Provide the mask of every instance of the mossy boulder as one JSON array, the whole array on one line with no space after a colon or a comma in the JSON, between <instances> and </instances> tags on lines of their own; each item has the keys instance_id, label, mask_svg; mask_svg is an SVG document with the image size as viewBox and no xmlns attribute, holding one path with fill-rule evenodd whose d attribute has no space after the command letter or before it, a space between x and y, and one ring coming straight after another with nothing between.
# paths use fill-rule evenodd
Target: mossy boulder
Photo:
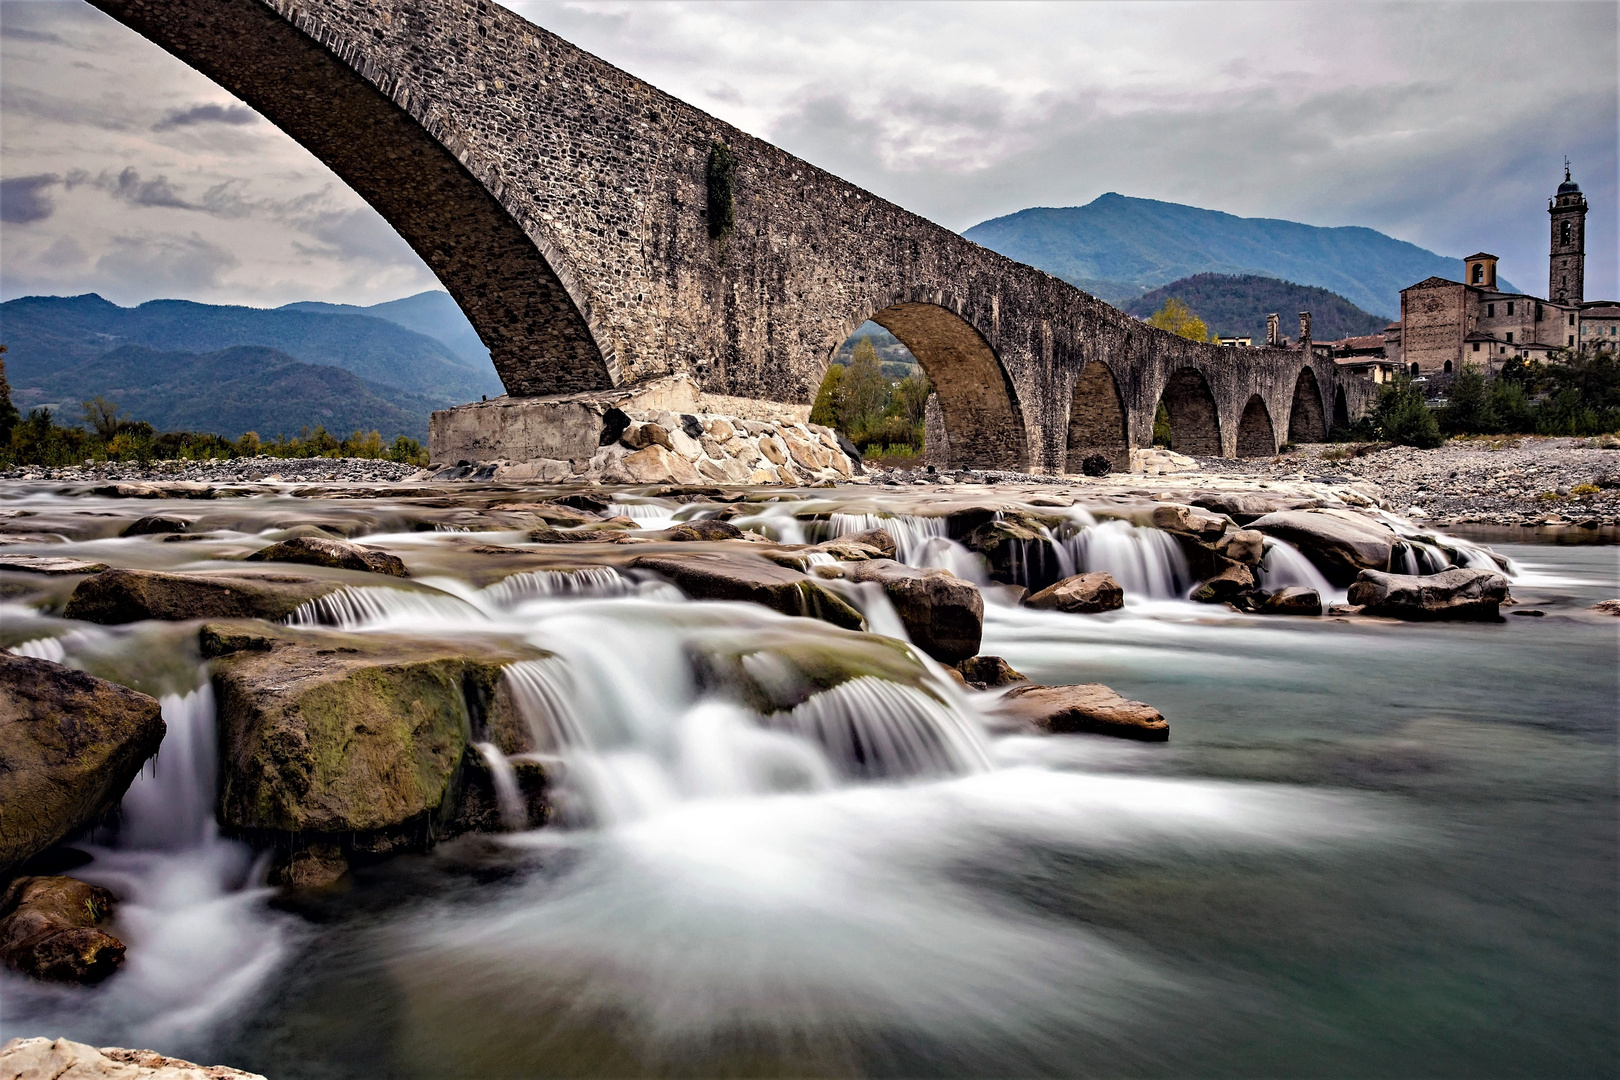
<instances>
[{"instance_id":1,"label":"mossy boulder","mask_svg":"<svg viewBox=\"0 0 1620 1080\"><path fill-rule=\"evenodd\" d=\"M813 637L792 630L755 627L731 641L719 641L693 658L700 684L705 690L734 698L763 715L791 709L819 693L860 678L875 678L932 692L936 689L928 671L908 646L894 639L866 633L819 632Z\"/></svg>"},{"instance_id":2,"label":"mossy boulder","mask_svg":"<svg viewBox=\"0 0 1620 1080\"><path fill-rule=\"evenodd\" d=\"M123 943L99 927L111 916L115 902L109 890L67 876L17 877L0 896L0 957L9 967L38 978L64 982L97 983L117 970L123 961L126 949Z\"/></svg>"},{"instance_id":3,"label":"mossy boulder","mask_svg":"<svg viewBox=\"0 0 1620 1080\"><path fill-rule=\"evenodd\" d=\"M816 618L846 629L864 629L864 618L852 606L803 574L759 557L726 551L642 556L630 565L657 573L671 580L683 593L695 599L745 601L757 603L786 615Z\"/></svg>"},{"instance_id":4,"label":"mossy boulder","mask_svg":"<svg viewBox=\"0 0 1620 1080\"><path fill-rule=\"evenodd\" d=\"M173 621L204 619L259 618L273 620L285 618L303 604L341 588L340 582L286 574L241 572L225 573L173 573L113 568L83 580L75 589L65 609L65 617L104 624L121 624L151 619Z\"/></svg>"},{"instance_id":5,"label":"mossy boulder","mask_svg":"<svg viewBox=\"0 0 1620 1080\"><path fill-rule=\"evenodd\" d=\"M983 599L977 587L940 568L918 568L882 558L816 568L822 576L836 575L855 582L875 582L882 587L914 644L943 664L954 664L978 654L983 630Z\"/></svg>"},{"instance_id":6,"label":"mossy boulder","mask_svg":"<svg viewBox=\"0 0 1620 1080\"><path fill-rule=\"evenodd\" d=\"M10 873L23 862L113 810L145 762L157 751L166 731L157 700L122 686L46 660L0 654L0 766L0 877Z\"/></svg>"}]
</instances>

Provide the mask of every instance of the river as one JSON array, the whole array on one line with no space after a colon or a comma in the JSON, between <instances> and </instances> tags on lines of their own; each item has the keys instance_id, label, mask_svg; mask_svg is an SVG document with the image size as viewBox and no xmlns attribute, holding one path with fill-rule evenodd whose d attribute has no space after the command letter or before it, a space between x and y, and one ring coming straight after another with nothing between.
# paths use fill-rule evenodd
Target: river
<instances>
[{"instance_id":1,"label":"river","mask_svg":"<svg viewBox=\"0 0 1620 1080\"><path fill-rule=\"evenodd\" d=\"M152 505L15 485L3 508L33 516L40 536L5 549L147 567L218 567L301 521L340 521L407 559L415 580L304 616L356 632L519 637L558 655L529 667L538 724L563 768L562 820L538 830L466 837L355 871L344 888L297 897L263 886L266 860L213 825L213 706L192 623L94 627L57 618L66 584L7 596L2 643L162 694L169 732L160 755L131 791L117 838L95 837L75 875L110 886L123 900L115 930L130 946L126 968L97 989L50 988L0 975L4 1036L43 1034L146 1047L286 1078L625 1076L1611 1076L1620 1057L1620 862L1617 858L1617 626L1583 609L1620 593L1615 546L1496 543L1514 567L1513 595L1546 615L1467 625L1250 616L1185 601L1163 539L1072 511L1071 566L1112 569L1128 589L1124 611L1085 617L1020 608L987 580L984 648L1040 683L1101 682L1160 708L1172 725L1168 744L997 734L982 723L988 696L963 692L924 662L912 684L857 679L838 700L764 717L708 694L690 670L693 651L746 648L761 670L793 647L861 648L827 625L741 604L686 601L670 586L617 573L500 580L499 557L468 555L456 500L243 498L183 506L205 538L179 544L113 534ZM771 503L740 519L790 541L887 523L909 561L983 573L927 520L876 516L919 509L916 497L870 493ZM864 769L824 735L832 711L897 765ZM643 498L632 513L652 527L701 509ZM1274 583L1313 572L1285 550L1268 558ZM875 630L899 631L882 604L854 594ZM803 510L846 512L847 519L800 520ZM521 532L479 535L520 547Z\"/></svg>"}]
</instances>

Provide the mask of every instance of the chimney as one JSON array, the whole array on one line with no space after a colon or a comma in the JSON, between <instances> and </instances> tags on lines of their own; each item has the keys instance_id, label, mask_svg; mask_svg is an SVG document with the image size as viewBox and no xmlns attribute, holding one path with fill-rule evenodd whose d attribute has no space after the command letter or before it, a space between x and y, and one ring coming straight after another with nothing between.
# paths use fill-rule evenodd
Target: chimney
<instances>
[{"instance_id":1,"label":"chimney","mask_svg":"<svg viewBox=\"0 0 1620 1080\"><path fill-rule=\"evenodd\" d=\"M1299 326L1301 349L1308 354L1311 350L1311 323L1312 319L1310 311L1301 311L1299 315Z\"/></svg>"},{"instance_id":2,"label":"chimney","mask_svg":"<svg viewBox=\"0 0 1620 1080\"><path fill-rule=\"evenodd\" d=\"M1280 347L1282 343L1280 336L1280 322L1278 313L1269 313L1266 318L1266 346L1271 347Z\"/></svg>"}]
</instances>

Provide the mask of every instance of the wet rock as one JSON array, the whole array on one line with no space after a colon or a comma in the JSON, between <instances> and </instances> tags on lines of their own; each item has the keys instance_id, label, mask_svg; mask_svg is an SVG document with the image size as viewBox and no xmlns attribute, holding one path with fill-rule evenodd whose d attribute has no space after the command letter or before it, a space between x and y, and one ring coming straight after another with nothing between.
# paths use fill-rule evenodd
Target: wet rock
<instances>
[{"instance_id":1,"label":"wet rock","mask_svg":"<svg viewBox=\"0 0 1620 1080\"><path fill-rule=\"evenodd\" d=\"M1313 500L1283 498L1249 493L1212 493L1193 497L1191 505L1230 517L1241 526L1246 526L1261 517L1282 511L1310 508L1319 504Z\"/></svg>"},{"instance_id":2,"label":"wet rock","mask_svg":"<svg viewBox=\"0 0 1620 1080\"><path fill-rule=\"evenodd\" d=\"M1045 731L1056 734L1091 733L1149 741L1166 741L1169 737L1168 723L1159 711L1142 702L1125 698L1103 684L1080 684L1051 687L1035 685L1014 686L1001 701L999 709L1005 715L1026 721Z\"/></svg>"},{"instance_id":3,"label":"wet rock","mask_svg":"<svg viewBox=\"0 0 1620 1080\"><path fill-rule=\"evenodd\" d=\"M1387 571L1397 535L1385 525L1352 511L1331 509L1279 511L1251 521L1250 527L1269 536L1289 542L1302 551L1332 583L1349 584L1361 570Z\"/></svg>"},{"instance_id":4,"label":"wet rock","mask_svg":"<svg viewBox=\"0 0 1620 1080\"><path fill-rule=\"evenodd\" d=\"M527 536L531 542L549 544L599 543L616 544L645 542L642 538L627 536L627 531L637 527L632 519L615 519L599 523L599 527L564 530L546 527L531 530Z\"/></svg>"},{"instance_id":5,"label":"wet rock","mask_svg":"<svg viewBox=\"0 0 1620 1080\"><path fill-rule=\"evenodd\" d=\"M1412 620L1493 620L1499 617L1499 606L1510 601L1507 578L1499 573L1479 569L1453 568L1434 575L1399 575L1364 569L1349 589L1349 604L1362 606L1366 614Z\"/></svg>"},{"instance_id":6,"label":"wet rock","mask_svg":"<svg viewBox=\"0 0 1620 1080\"><path fill-rule=\"evenodd\" d=\"M18 571L50 575L69 575L98 573L107 569L106 564L65 557L57 557L26 554L0 554L0 570Z\"/></svg>"},{"instance_id":7,"label":"wet rock","mask_svg":"<svg viewBox=\"0 0 1620 1080\"><path fill-rule=\"evenodd\" d=\"M890 533L880 527L847 535L837 538L841 542L861 545L879 550L887 558L896 558L898 553L896 541Z\"/></svg>"},{"instance_id":8,"label":"wet rock","mask_svg":"<svg viewBox=\"0 0 1620 1080\"><path fill-rule=\"evenodd\" d=\"M660 538L675 541L710 541L739 540L744 538L744 533L736 526L726 521L711 519L698 519L676 525L662 532Z\"/></svg>"},{"instance_id":9,"label":"wet rock","mask_svg":"<svg viewBox=\"0 0 1620 1080\"><path fill-rule=\"evenodd\" d=\"M993 689L1029 681L1027 677L1017 671L1002 657L991 655L980 655L961 661L949 669L959 674L965 683L975 689Z\"/></svg>"},{"instance_id":10,"label":"wet rock","mask_svg":"<svg viewBox=\"0 0 1620 1080\"><path fill-rule=\"evenodd\" d=\"M271 884L302 891L327 889L339 883L349 871L349 863L341 844L332 842L315 842L296 847L282 860L278 861L271 874Z\"/></svg>"},{"instance_id":11,"label":"wet rock","mask_svg":"<svg viewBox=\"0 0 1620 1080\"><path fill-rule=\"evenodd\" d=\"M0 877L86 825L94 823L113 810L144 763L156 752L166 730L156 699L113 683L49 661L0 653L0 772Z\"/></svg>"},{"instance_id":12,"label":"wet rock","mask_svg":"<svg viewBox=\"0 0 1620 1080\"><path fill-rule=\"evenodd\" d=\"M674 450L668 429L658 423L648 422L633 425L625 431L620 440L626 446L636 451L653 446L660 446L667 450Z\"/></svg>"},{"instance_id":13,"label":"wet rock","mask_svg":"<svg viewBox=\"0 0 1620 1080\"><path fill-rule=\"evenodd\" d=\"M319 844L372 853L427 846L455 816L461 768L475 725L492 726L489 710L503 700L500 673L517 654L502 655L483 644L474 657L449 644L330 632L298 633L261 624L257 633L240 626L204 627L203 636L218 643L242 637L269 639L269 646L234 650L215 659L212 678L217 701L221 782L218 809L221 824L234 832L265 837L290 853L280 874L313 884L329 872L315 865L298 870L297 853L314 851L329 864L335 858Z\"/></svg>"},{"instance_id":14,"label":"wet rock","mask_svg":"<svg viewBox=\"0 0 1620 1080\"><path fill-rule=\"evenodd\" d=\"M295 563L405 577L409 575L401 559L395 555L375 550L345 540L299 537L282 541L249 555L247 561Z\"/></svg>"},{"instance_id":15,"label":"wet rock","mask_svg":"<svg viewBox=\"0 0 1620 1080\"><path fill-rule=\"evenodd\" d=\"M189 529L190 523L183 519L160 515L149 515L141 518L125 528L119 535L125 537L162 534L183 533Z\"/></svg>"},{"instance_id":16,"label":"wet rock","mask_svg":"<svg viewBox=\"0 0 1620 1080\"><path fill-rule=\"evenodd\" d=\"M1320 594L1314 590L1299 587L1286 587L1272 594L1258 607L1263 614L1317 616L1324 614Z\"/></svg>"},{"instance_id":17,"label":"wet rock","mask_svg":"<svg viewBox=\"0 0 1620 1080\"><path fill-rule=\"evenodd\" d=\"M1239 529L1225 533L1214 545L1214 550L1224 558L1253 567L1259 565L1264 555L1264 535L1256 530Z\"/></svg>"},{"instance_id":18,"label":"wet rock","mask_svg":"<svg viewBox=\"0 0 1620 1080\"><path fill-rule=\"evenodd\" d=\"M959 539L964 546L984 556L989 565L991 577L999 581L1015 582L1026 575L1032 557L1038 559L1045 555L1046 540L1041 523L1025 515L1007 514L975 526ZM962 515L953 516L951 524L953 530L961 524Z\"/></svg>"},{"instance_id":19,"label":"wet rock","mask_svg":"<svg viewBox=\"0 0 1620 1080\"><path fill-rule=\"evenodd\" d=\"M10 968L44 980L95 984L113 973L124 961L125 945L99 927L112 913L115 899L108 890L67 876L15 878L0 898L0 957Z\"/></svg>"},{"instance_id":20,"label":"wet rock","mask_svg":"<svg viewBox=\"0 0 1620 1080\"><path fill-rule=\"evenodd\" d=\"M587 493L575 493L549 500L554 505L563 506L594 515L599 515L606 512L613 505L609 500Z\"/></svg>"},{"instance_id":21,"label":"wet rock","mask_svg":"<svg viewBox=\"0 0 1620 1080\"><path fill-rule=\"evenodd\" d=\"M817 618L847 629L864 629L864 619L853 607L801 573L749 555L724 552L687 553L637 557L631 566L656 572L672 581L683 593L695 599L745 601L757 603L784 614Z\"/></svg>"},{"instance_id":22,"label":"wet rock","mask_svg":"<svg viewBox=\"0 0 1620 1080\"><path fill-rule=\"evenodd\" d=\"M1068 577L1024 599L1024 606L1041 609L1052 609L1072 613L1096 613L1123 608L1124 590L1111 575L1103 572L1093 572Z\"/></svg>"},{"instance_id":23,"label":"wet rock","mask_svg":"<svg viewBox=\"0 0 1620 1080\"><path fill-rule=\"evenodd\" d=\"M1364 611L1360 605L1355 605L1336 603L1330 603L1327 608L1327 615L1340 617L1360 615Z\"/></svg>"},{"instance_id":24,"label":"wet rock","mask_svg":"<svg viewBox=\"0 0 1620 1080\"><path fill-rule=\"evenodd\" d=\"M188 1061L166 1057L153 1051L112 1047L97 1048L62 1038L54 1039L36 1037L13 1039L0 1047L0 1076L8 1080L265 1080L264 1076L218 1065L202 1066Z\"/></svg>"},{"instance_id":25,"label":"wet rock","mask_svg":"<svg viewBox=\"0 0 1620 1080\"><path fill-rule=\"evenodd\" d=\"M981 643L983 624L983 600L978 588L941 568L913 568L886 558L819 568L817 573L830 572L853 582L876 582L881 586L916 646L942 664L954 664L977 655Z\"/></svg>"},{"instance_id":26,"label":"wet rock","mask_svg":"<svg viewBox=\"0 0 1620 1080\"><path fill-rule=\"evenodd\" d=\"M1589 610L1602 614L1614 616L1620 616L1620 599L1612 599L1599 602L1591 606Z\"/></svg>"},{"instance_id":27,"label":"wet rock","mask_svg":"<svg viewBox=\"0 0 1620 1080\"><path fill-rule=\"evenodd\" d=\"M1248 566L1234 562L1227 565L1214 575L1203 581L1191 594L1191 600L1202 603L1223 603L1231 601L1240 594L1253 589L1255 584L1252 572Z\"/></svg>"},{"instance_id":28,"label":"wet rock","mask_svg":"<svg viewBox=\"0 0 1620 1080\"><path fill-rule=\"evenodd\" d=\"M625 456L620 464L636 483L663 483L696 484L701 482L702 477L692 463L661 444L656 444ZM658 425L645 425L651 428Z\"/></svg>"},{"instance_id":29,"label":"wet rock","mask_svg":"<svg viewBox=\"0 0 1620 1080\"><path fill-rule=\"evenodd\" d=\"M1165 502L1155 507L1152 513L1152 526L1165 531L1190 536L1204 543L1214 543L1226 531L1228 523L1224 517L1201 513L1188 506Z\"/></svg>"},{"instance_id":30,"label":"wet rock","mask_svg":"<svg viewBox=\"0 0 1620 1080\"><path fill-rule=\"evenodd\" d=\"M216 573L171 573L113 568L79 582L66 607L64 617L111 625L150 619L177 621L201 618L260 618L274 620L285 618L302 604L341 588L338 582L280 574Z\"/></svg>"}]
</instances>

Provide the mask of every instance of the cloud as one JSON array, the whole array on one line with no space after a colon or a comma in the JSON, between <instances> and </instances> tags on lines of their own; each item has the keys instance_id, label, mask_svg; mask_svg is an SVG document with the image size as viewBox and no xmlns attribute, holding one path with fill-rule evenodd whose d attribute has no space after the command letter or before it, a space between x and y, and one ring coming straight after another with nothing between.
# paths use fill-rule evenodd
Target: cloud
<instances>
[{"instance_id":1,"label":"cloud","mask_svg":"<svg viewBox=\"0 0 1620 1080\"><path fill-rule=\"evenodd\" d=\"M224 272L237 266L240 262L234 254L192 232L189 236L140 234L114 236L95 264L95 270L103 275L126 281L139 282L155 296L186 296L218 286Z\"/></svg>"},{"instance_id":2,"label":"cloud","mask_svg":"<svg viewBox=\"0 0 1620 1080\"><path fill-rule=\"evenodd\" d=\"M244 125L256 123L259 115L246 106L238 104L222 105L209 103L191 106L187 108L170 110L162 120L152 126L152 131L164 131L201 124L220 123L230 125Z\"/></svg>"},{"instance_id":3,"label":"cloud","mask_svg":"<svg viewBox=\"0 0 1620 1080\"><path fill-rule=\"evenodd\" d=\"M47 190L61 181L61 177L54 173L0 179L0 222L12 224L25 224L46 220L55 208Z\"/></svg>"}]
</instances>

